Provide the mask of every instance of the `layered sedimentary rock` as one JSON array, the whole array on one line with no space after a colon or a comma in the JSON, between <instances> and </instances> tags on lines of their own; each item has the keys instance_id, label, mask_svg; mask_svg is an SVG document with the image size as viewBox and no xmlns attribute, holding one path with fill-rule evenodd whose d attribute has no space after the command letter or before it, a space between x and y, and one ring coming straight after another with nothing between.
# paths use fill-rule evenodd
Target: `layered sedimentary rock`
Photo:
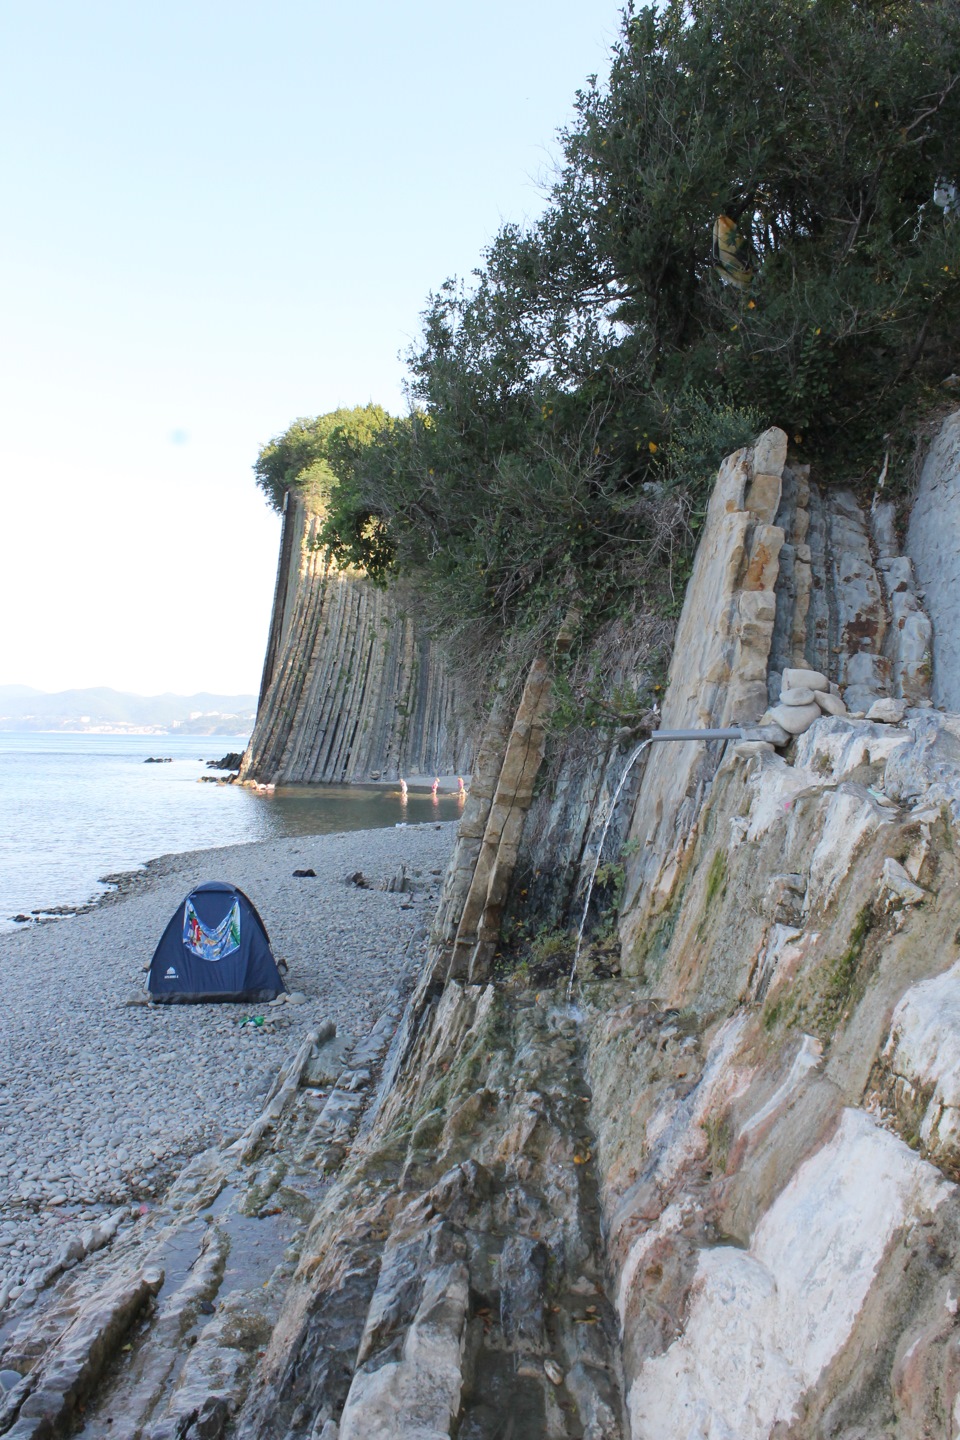
<instances>
[{"instance_id":1,"label":"layered sedimentary rock","mask_svg":"<svg viewBox=\"0 0 960 1440\"><path fill-rule=\"evenodd\" d=\"M932 658L932 626L917 594L912 560L901 552L894 525L895 505L877 497L867 511L849 489L823 490L810 480L808 466L788 470L775 523L784 531L777 588L777 614L769 676L770 699L775 700L783 668L807 666L831 676L839 684L849 709L866 711L876 698L902 698L915 705L929 698Z\"/></svg>"},{"instance_id":2,"label":"layered sedimentary rock","mask_svg":"<svg viewBox=\"0 0 960 1440\"><path fill-rule=\"evenodd\" d=\"M339 1068L323 1047L291 1057L260 1119L226 1152L199 1157L154 1220L51 1286L0 1347L0 1361L23 1376L0 1406L0 1433L39 1436L67 1423L78 1395L94 1424L121 1416L130 1436L263 1440L505 1440L787 1440L922 1440L960 1435L960 717L905 702L885 710L897 723L826 714L786 748L750 740L712 748L693 763L674 746L653 747L633 799L619 974L585 950L572 1005L562 986L485 972L504 881L527 842L548 669L534 666L516 718L502 705L478 758L479 785L455 853L433 939L411 956L412 993ZM701 544L663 710L673 725L757 718L773 675L814 664L842 684L902 686L887 641L894 613L862 509L818 507L774 435L724 466ZM267 1283L226 1284L229 1255L250 1253L244 1226L282 1227L288 1245ZM94 1375L126 1332L129 1347L98 1392ZM821 524L834 549L797 538ZM828 590L848 596L839 627ZM608 786L621 774L627 751L611 759ZM172 1270L153 1299L165 1254ZM855 654L880 663L845 669Z\"/></svg>"},{"instance_id":3,"label":"layered sedimentary rock","mask_svg":"<svg viewBox=\"0 0 960 1440\"><path fill-rule=\"evenodd\" d=\"M256 724L239 778L274 784L343 782L468 772L470 767L468 708L442 656L394 590L381 590L362 577L337 569L315 541L318 522L292 490L287 496L276 591Z\"/></svg>"},{"instance_id":4,"label":"layered sedimentary rock","mask_svg":"<svg viewBox=\"0 0 960 1440\"><path fill-rule=\"evenodd\" d=\"M922 471L917 495L911 513L907 537L907 551L913 560L925 598L925 604L935 623L933 651L933 697L936 703L955 711L960 709L960 410L947 418L930 448Z\"/></svg>"}]
</instances>

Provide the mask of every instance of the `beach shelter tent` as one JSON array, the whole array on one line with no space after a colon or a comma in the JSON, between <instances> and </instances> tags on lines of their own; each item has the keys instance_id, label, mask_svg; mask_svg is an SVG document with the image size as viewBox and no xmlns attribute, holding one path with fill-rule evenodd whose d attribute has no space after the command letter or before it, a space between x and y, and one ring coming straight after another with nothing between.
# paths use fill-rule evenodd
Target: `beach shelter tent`
<instances>
[{"instance_id":1,"label":"beach shelter tent","mask_svg":"<svg viewBox=\"0 0 960 1440\"><path fill-rule=\"evenodd\" d=\"M154 954L149 971L148 988L154 1002L271 1001L285 988L271 951L266 928L253 903L241 890L222 881L201 884L184 899L166 928Z\"/></svg>"}]
</instances>

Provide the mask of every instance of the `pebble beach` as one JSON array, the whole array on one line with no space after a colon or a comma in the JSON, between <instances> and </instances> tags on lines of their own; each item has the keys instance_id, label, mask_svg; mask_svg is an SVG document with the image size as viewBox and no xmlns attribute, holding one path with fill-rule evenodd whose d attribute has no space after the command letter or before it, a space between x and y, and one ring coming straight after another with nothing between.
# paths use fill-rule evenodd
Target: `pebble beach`
<instances>
[{"instance_id":1,"label":"pebble beach","mask_svg":"<svg viewBox=\"0 0 960 1440\"><path fill-rule=\"evenodd\" d=\"M163 857L125 879L118 890L88 912L0 937L0 1312L82 1232L129 1207L131 1215L160 1194L190 1155L236 1136L256 1115L281 1061L322 1019L335 1021L339 1035L359 1038L375 1022L400 980L409 945L431 920L456 825L431 824L284 839ZM267 926L274 954L286 962L287 1001L269 1006L143 1004L146 971L158 939L178 904L193 886L211 879L227 879L249 894ZM404 866L412 889L387 891ZM316 877L294 878L294 869L313 869ZM350 879L359 871L370 884L366 889ZM239 1023L247 1016L262 1016L262 1025Z\"/></svg>"}]
</instances>

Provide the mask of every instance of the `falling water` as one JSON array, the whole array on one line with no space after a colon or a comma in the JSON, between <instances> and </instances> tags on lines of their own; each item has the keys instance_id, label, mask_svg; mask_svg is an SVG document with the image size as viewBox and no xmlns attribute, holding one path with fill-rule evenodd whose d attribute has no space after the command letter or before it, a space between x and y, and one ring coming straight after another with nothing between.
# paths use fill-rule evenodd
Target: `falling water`
<instances>
[{"instance_id":1,"label":"falling water","mask_svg":"<svg viewBox=\"0 0 960 1440\"><path fill-rule=\"evenodd\" d=\"M628 777L634 765L644 750L653 743L653 736L641 742L629 757L612 798L609 810L604 823L591 873L586 889L584 904L567 989L567 1001L570 1002L578 964L589 906L607 835L614 816L619 798Z\"/></svg>"}]
</instances>

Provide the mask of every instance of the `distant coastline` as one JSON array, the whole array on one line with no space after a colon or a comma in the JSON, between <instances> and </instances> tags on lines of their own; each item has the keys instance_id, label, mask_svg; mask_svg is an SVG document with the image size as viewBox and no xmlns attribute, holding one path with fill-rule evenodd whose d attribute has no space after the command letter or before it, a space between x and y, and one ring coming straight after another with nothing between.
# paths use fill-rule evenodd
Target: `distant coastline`
<instances>
[{"instance_id":1,"label":"distant coastline","mask_svg":"<svg viewBox=\"0 0 960 1440\"><path fill-rule=\"evenodd\" d=\"M170 693L145 696L98 686L50 693L19 685L0 685L0 732L123 735L180 735L185 736L250 735L256 718L257 700L253 694L221 695L206 691L183 696Z\"/></svg>"},{"instance_id":2,"label":"distant coastline","mask_svg":"<svg viewBox=\"0 0 960 1440\"><path fill-rule=\"evenodd\" d=\"M246 745L254 719L249 716L234 716L217 714L165 725L157 725L116 722L84 722L72 719L57 723L30 717L14 719L0 715L0 732L7 735L26 734L76 734L134 736L139 735L208 737L213 736L243 737Z\"/></svg>"}]
</instances>

